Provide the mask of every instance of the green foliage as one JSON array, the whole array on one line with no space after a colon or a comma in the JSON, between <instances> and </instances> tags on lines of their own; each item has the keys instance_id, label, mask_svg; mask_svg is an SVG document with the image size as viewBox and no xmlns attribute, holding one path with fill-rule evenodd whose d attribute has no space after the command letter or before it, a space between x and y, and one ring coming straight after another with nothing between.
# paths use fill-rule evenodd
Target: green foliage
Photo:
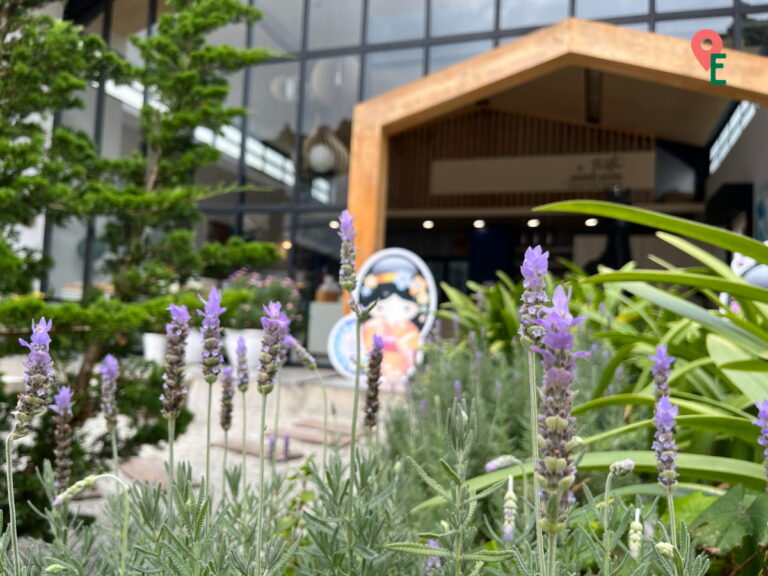
<instances>
[{"instance_id":1,"label":"green foliage","mask_svg":"<svg viewBox=\"0 0 768 576\"><path fill-rule=\"evenodd\" d=\"M247 242L240 237L232 236L224 243L206 243L201 248L199 254L203 264L203 275L218 278L224 278L236 270L242 268L246 268L254 270L259 270L269 267L283 258L274 244L261 242Z\"/></svg>"}]
</instances>

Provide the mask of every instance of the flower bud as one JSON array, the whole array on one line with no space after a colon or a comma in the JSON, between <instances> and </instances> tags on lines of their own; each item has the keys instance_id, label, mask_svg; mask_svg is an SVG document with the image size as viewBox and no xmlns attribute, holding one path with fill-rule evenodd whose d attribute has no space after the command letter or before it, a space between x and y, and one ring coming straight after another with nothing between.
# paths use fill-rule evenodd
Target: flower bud
<instances>
[{"instance_id":1,"label":"flower bud","mask_svg":"<svg viewBox=\"0 0 768 576\"><path fill-rule=\"evenodd\" d=\"M669 559L674 559L674 548L671 543L665 542L660 542L655 545L656 551L662 556Z\"/></svg>"},{"instance_id":2,"label":"flower bud","mask_svg":"<svg viewBox=\"0 0 768 576\"><path fill-rule=\"evenodd\" d=\"M629 459L619 461L615 462L611 465L609 469L611 474L617 477L621 477L627 475L633 471L635 464L633 460Z\"/></svg>"}]
</instances>

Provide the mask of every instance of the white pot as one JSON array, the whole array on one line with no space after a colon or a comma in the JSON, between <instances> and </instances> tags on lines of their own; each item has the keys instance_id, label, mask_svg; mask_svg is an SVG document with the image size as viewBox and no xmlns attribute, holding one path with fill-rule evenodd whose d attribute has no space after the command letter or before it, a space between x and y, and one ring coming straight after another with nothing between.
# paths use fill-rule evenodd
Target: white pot
<instances>
[{"instance_id":1,"label":"white pot","mask_svg":"<svg viewBox=\"0 0 768 576\"><path fill-rule=\"evenodd\" d=\"M246 345L249 370L253 375L258 368L258 362L263 334L263 330L257 329L231 329L229 328L225 330L224 341L227 358L230 365L234 367L237 361L237 343L239 338L243 337Z\"/></svg>"},{"instance_id":2,"label":"white pot","mask_svg":"<svg viewBox=\"0 0 768 576\"><path fill-rule=\"evenodd\" d=\"M165 363L166 349L166 335L159 333L143 333L142 337L143 353L144 360L148 361L152 361L162 365Z\"/></svg>"}]
</instances>

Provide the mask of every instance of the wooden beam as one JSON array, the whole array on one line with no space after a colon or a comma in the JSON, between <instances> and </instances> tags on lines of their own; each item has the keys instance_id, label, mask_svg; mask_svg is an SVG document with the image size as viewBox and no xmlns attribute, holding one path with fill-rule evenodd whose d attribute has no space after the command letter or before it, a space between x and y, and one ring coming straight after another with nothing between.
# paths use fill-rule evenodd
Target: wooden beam
<instances>
[{"instance_id":1,"label":"wooden beam","mask_svg":"<svg viewBox=\"0 0 768 576\"><path fill-rule=\"evenodd\" d=\"M709 73L702 69L692 54L689 41L597 22L568 19L553 26L536 31L514 42L482 54L357 105L354 112L351 149L348 206L356 218L358 233L357 249L360 262L385 245L388 137L500 93L564 67L575 66L617 74L730 100L749 100L768 107L768 59L741 51L726 50L725 68L719 72L728 84L715 86L709 83Z\"/></svg>"}]
</instances>

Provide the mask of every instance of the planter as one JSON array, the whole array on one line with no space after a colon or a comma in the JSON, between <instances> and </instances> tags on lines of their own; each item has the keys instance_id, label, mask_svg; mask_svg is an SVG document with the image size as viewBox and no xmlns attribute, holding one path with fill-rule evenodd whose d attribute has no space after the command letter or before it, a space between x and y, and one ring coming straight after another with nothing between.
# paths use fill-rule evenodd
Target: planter
<instances>
[{"instance_id":1,"label":"planter","mask_svg":"<svg viewBox=\"0 0 768 576\"><path fill-rule=\"evenodd\" d=\"M165 334L155 333L144 333L142 336L143 352L143 356L146 361L152 361L161 365L165 364L166 349L167 343ZM200 330L192 327L189 332L185 354L185 361L187 365L196 364L200 363L202 355L202 338Z\"/></svg>"},{"instance_id":2,"label":"planter","mask_svg":"<svg viewBox=\"0 0 768 576\"><path fill-rule=\"evenodd\" d=\"M228 329L225 330L224 339L225 349L229 364L235 367L237 360L237 340L242 336L245 340L246 345L249 370L253 375L258 368L259 353L263 336L263 330L257 329Z\"/></svg>"}]
</instances>

